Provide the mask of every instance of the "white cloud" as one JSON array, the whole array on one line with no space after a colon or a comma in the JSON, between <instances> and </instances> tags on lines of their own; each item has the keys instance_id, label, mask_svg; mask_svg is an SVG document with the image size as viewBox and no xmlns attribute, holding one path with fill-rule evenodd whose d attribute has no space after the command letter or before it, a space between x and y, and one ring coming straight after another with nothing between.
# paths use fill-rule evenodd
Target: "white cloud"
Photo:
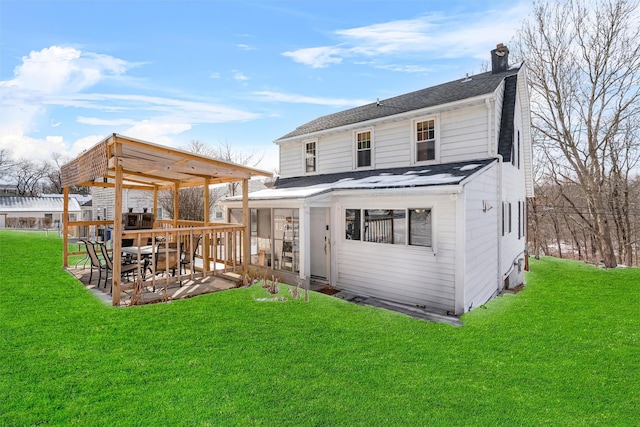
<instances>
[{"instance_id":1,"label":"white cloud","mask_svg":"<svg viewBox=\"0 0 640 427\"><path fill-rule=\"evenodd\" d=\"M83 52L71 47L52 46L38 51L32 51L29 55L22 58L22 64L15 68L14 72L15 78L11 80L0 82L0 86L12 87L43 94L78 92L94 85L101 80L108 76L118 76L124 74L130 66L126 61L114 57L88 52Z\"/></svg>"},{"instance_id":2,"label":"white cloud","mask_svg":"<svg viewBox=\"0 0 640 427\"><path fill-rule=\"evenodd\" d=\"M41 125L48 124L52 127L56 127L61 123L46 118L49 102L53 97L72 97L96 84L103 79L118 77L125 73L132 65L123 60L111 56L81 51L71 47L52 46L41 50L30 52L14 70L14 79L0 81L0 143L12 149L14 156L49 159L51 152L67 152L66 144L60 137L52 136L41 138L33 138L28 135L38 128L38 122L43 119Z\"/></svg>"},{"instance_id":3,"label":"white cloud","mask_svg":"<svg viewBox=\"0 0 640 427\"><path fill-rule=\"evenodd\" d=\"M337 98L329 98L313 97L295 94L288 94L279 92L267 91L257 91L252 93L266 101L275 102L293 103L304 104L322 105L342 107L347 107L358 106L373 102L372 100L343 99Z\"/></svg>"},{"instance_id":4,"label":"white cloud","mask_svg":"<svg viewBox=\"0 0 640 427\"><path fill-rule=\"evenodd\" d=\"M508 9L490 10L480 13L452 15L432 14L413 19L391 21L353 28L333 31L340 40L338 45L305 48L284 52L282 55L313 68L321 68L340 63L347 58L357 61L361 58L413 58L417 54L428 54L428 59L468 57L486 59L490 49L500 42L506 43L513 37L520 22L526 15L530 6L523 2ZM390 70L406 72L418 72L420 65L386 65Z\"/></svg>"},{"instance_id":5,"label":"white cloud","mask_svg":"<svg viewBox=\"0 0 640 427\"><path fill-rule=\"evenodd\" d=\"M252 46L245 44L237 44L236 46L241 49L247 51L255 50L256 48Z\"/></svg>"},{"instance_id":6,"label":"white cloud","mask_svg":"<svg viewBox=\"0 0 640 427\"><path fill-rule=\"evenodd\" d=\"M171 122L144 120L134 125L122 133L127 136L163 145L174 146L174 140L166 135L173 135L181 133L191 129L191 125L187 123Z\"/></svg>"},{"instance_id":7,"label":"white cloud","mask_svg":"<svg viewBox=\"0 0 640 427\"><path fill-rule=\"evenodd\" d=\"M434 16L426 19L401 20L344 30L337 30L336 34L358 44L351 49L350 52L372 55L405 51L421 50L428 46L433 44L433 37L428 34L428 30L434 27L432 23Z\"/></svg>"},{"instance_id":8,"label":"white cloud","mask_svg":"<svg viewBox=\"0 0 640 427\"><path fill-rule=\"evenodd\" d=\"M212 72L209 76L210 78L215 79L219 79L221 78L221 74L217 72Z\"/></svg>"},{"instance_id":9,"label":"white cloud","mask_svg":"<svg viewBox=\"0 0 640 427\"><path fill-rule=\"evenodd\" d=\"M114 126L131 125L135 124L135 120L127 119L104 119L92 117L88 117L78 116L76 120L79 123L98 126Z\"/></svg>"},{"instance_id":10,"label":"white cloud","mask_svg":"<svg viewBox=\"0 0 640 427\"><path fill-rule=\"evenodd\" d=\"M47 136L41 139L20 135L5 135L0 135L0 148L4 148L10 151L14 159L26 159L39 161L52 159L52 153L60 153L66 156L71 155L62 136Z\"/></svg>"},{"instance_id":11,"label":"white cloud","mask_svg":"<svg viewBox=\"0 0 640 427\"><path fill-rule=\"evenodd\" d=\"M313 68L323 68L327 67L331 64L338 64L342 62L341 56L344 54L344 50L336 47L325 46L327 47L323 47L305 48L292 51L283 52L283 56L292 58L296 62L311 66Z\"/></svg>"},{"instance_id":12,"label":"white cloud","mask_svg":"<svg viewBox=\"0 0 640 427\"><path fill-rule=\"evenodd\" d=\"M75 157L85 150L92 148L96 144L104 139L107 135L91 135L80 138L71 144L70 157Z\"/></svg>"},{"instance_id":13,"label":"white cloud","mask_svg":"<svg viewBox=\"0 0 640 427\"><path fill-rule=\"evenodd\" d=\"M392 71L397 71L407 73L424 73L433 72L436 68L422 65L412 64L383 64L376 61L355 61L354 63L358 65L365 65L370 66L374 68Z\"/></svg>"},{"instance_id":14,"label":"white cloud","mask_svg":"<svg viewBox=\"0 0 640 427\"><path fill-rule=\"evenodd\" d=\"M248 77L242 73L237 71L234 71L234 73L233 78L237 81L244 82L250 79Z\"/></svg>"},{"instance_id":15,"label":"white cloud","mask_svg":"<svg viewBox=\"0 0 640 427\"><path fill-rule=\"evenodd\" d=\"M118 79L121 83L127 80L125 74L134 64L115 57L84 51L70 47L51 46L23 57L21 64L15 67L13 79L0 82L0 146L10 148L17 157L34 157L49 159L51 151L74 155L89 142L93 144L103 138L96 136L88 136L75 141L66 141L57 136L31 136L39 127L54 128L62 123L46 117L56 106L96 112L95 114L81 114L75 121L85 125L115 127L128 127L122 134L159 143L173 143L170 136L187 131L195 124L206 124L253 120L262 115L202 100L179 99L156 96L122 93L128 86L110 93L91 93L91 89L106 79ZM236 72L235 78L242 82L249 79L241 73ZM100 117L103 112L110 113L108 118ZM108 129L119 132L123 129Z\"/></svg>"}]
</instances>

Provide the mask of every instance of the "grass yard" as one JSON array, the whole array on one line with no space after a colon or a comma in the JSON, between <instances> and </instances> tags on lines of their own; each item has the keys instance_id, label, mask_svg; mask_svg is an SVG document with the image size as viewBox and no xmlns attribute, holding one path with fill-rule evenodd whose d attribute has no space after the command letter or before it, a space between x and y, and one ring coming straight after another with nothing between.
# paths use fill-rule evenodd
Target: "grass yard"
<instances>
[{"instance_id":1,"label":"grass yard","mask_svg":"<svg viewBox=\"0 0 640 427\"><path fill-rule=\"evenodd\" d=\"M258 302L253 299L267 295L261 288L237 289L171 303L118 309L105 306L61 268L62 242L57 236L28 232L0 231L0 425L146 425L218 426L223 425L311 426L474 425L638 425L640 414L640 269L599 270L584 264L548 258L533 262L527 285L518 295L506 294L462 317L466 325L460 328L424 322L384 310L358 306L314 292L309 301Z\"/></svg>"}]
</instances>

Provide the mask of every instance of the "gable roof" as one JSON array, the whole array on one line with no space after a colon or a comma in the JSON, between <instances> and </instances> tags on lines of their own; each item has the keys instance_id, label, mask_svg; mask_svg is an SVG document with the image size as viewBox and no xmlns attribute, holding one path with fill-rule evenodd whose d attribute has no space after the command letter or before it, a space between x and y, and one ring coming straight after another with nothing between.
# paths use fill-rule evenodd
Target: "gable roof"
<instances>
[{"instance_id":1,"label":"gable roof","mask_svg":"<svg viewBox=\"0 0 640 427\"><path fill-rule=\"evenodd\" d=\"M276 140L277 142L322 131L413 111L488 94L494 92L505 78L517 74L521 67L521 64L502 72L496 73L486 72L405 94L317 118L300 126L293 131Z\"/></svg>"},{"instance_id":2,"label":"gable roof","mask_svg":"<svg viewBox=\"0 0 640 427\"><path fill-rule=\"evenodd\" d=\"M8 213L9 212L45 212L50 213L59 212L63 212L64 208L63 203L63 197L2 197L0 200L0 212ZM69 203L68 208L70 212L80 212L81 210L80 206L75 198L69 198Z\"/></svg>"},{"instance_id":3,"label":"gable roof","mask_svg":"<svg viewBox=\"0 0 640 427\"><path fill-rule=\"evenodd\" d=\"M358 171L278 179L275 184L274 188L258 191L249 195L249 200L289 199L306 198L337 190L377 189L427 187L442 185L457 185L486 166L495 161L495 159L483 159L472 161L409 167ZM227 200L240 200L237 196Z\"/></svg>"}]
</instances>

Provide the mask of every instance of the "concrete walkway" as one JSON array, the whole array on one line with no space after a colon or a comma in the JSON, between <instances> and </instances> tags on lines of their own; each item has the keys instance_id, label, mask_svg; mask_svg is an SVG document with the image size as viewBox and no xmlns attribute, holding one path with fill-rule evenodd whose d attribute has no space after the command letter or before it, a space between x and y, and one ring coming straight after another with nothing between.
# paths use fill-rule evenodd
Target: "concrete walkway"
<instances>
[{"instance_id":1,"label":"concrete walkway","mask_svg":"<svg viewBox=\"0 0 640 427\"><path fill-rule=\"evenodd\" d=\"M464 324L456 317L435 313L412 305L395 302L372 297L356 295L347 291L341 291L333 295L333 296L346 301L366 306L371 306L401 313L417 319L438 323L443 323L458 327Z\"/></svg>"}]
</instances>

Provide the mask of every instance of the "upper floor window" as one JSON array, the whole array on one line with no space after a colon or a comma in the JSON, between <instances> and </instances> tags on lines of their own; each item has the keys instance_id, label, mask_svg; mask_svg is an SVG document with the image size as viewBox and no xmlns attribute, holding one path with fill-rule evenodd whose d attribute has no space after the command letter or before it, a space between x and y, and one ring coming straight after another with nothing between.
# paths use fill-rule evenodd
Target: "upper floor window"
<instances>
[{"instance_id":1,"label":"upper floor window","mask_svg":"<svg viewBox=\"0 0 640 427\"><path fill-rule=\"evenodd\" d=\"M435 119L424 120L416 121L414 129L415 135L415 158L416 162L420 162L434 160L436 159L436 123Z\"/></svg>"},{"instance_id":2,"label":"upper floor window","mask_svg":"<svg viewBox=\"0 0 640 427\"><path fill-rule=\"evenodd\" d=\"M361 132L356 132L356 167L359 168L364 167L368 167L372 166L372 144L371 131L365 131Z\"/></svg>"},{"instance_id":3,"label":"upper floor window","mask_svg":"<svg viewBox=\"0 0 640 427\"><path fill-rule=\"evenodd\" d=\"M317 171L317 145L316 141L305 142L305 173L313 173Z\"/></svg>"}]
</instances>

